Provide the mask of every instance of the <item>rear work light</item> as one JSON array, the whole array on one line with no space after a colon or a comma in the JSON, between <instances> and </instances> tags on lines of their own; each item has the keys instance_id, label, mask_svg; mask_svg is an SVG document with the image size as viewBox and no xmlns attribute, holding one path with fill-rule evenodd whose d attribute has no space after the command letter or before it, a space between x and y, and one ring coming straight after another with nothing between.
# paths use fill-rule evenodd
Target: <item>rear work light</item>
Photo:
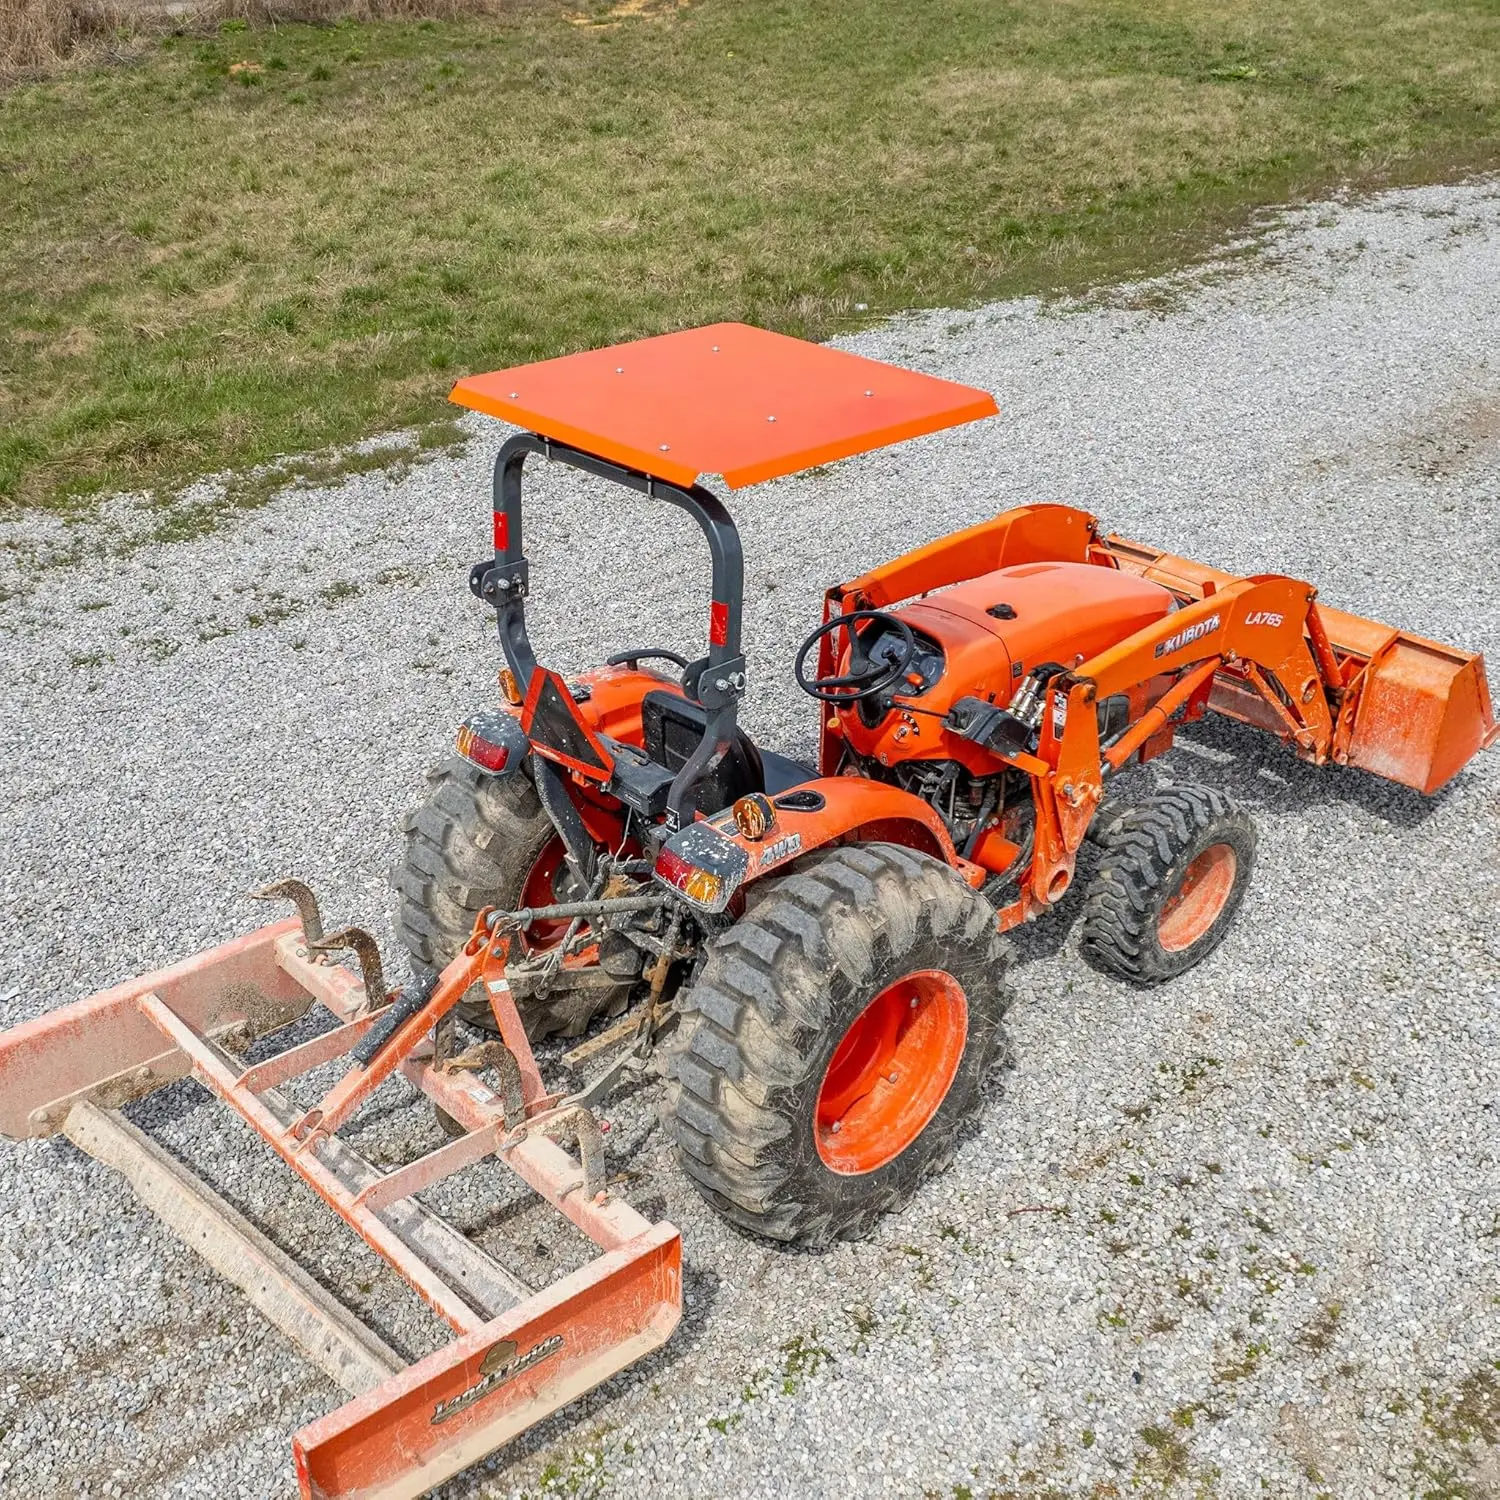
<instances>
[{"instance_id":1,"label":"rear work light","mask_svg":"<svg viewBox=\"0 0 1500 1500\"><path fill-rule=\"evenodd\" d=\"M699 909L711 913L722 912L729 904L748 871L749 857L745 850L721 836L705 823L699 822L680 830L665 843L657 857L653 871L654 878L677 892Z\"/></svg>"},{"instance_id":2,"label":"rear work light","mask_svg":"<svg viewBox=\"0 0 1500 1500\"><path fill-rule=\"evenodd\" d=\"M529 748L525 734L517 720L510 714L493 711L482 711L472 715L459 727L456 737L456 748L459 755L479 769L492 774L511 773L518 769Z\"/></svg>"}]
</instances>

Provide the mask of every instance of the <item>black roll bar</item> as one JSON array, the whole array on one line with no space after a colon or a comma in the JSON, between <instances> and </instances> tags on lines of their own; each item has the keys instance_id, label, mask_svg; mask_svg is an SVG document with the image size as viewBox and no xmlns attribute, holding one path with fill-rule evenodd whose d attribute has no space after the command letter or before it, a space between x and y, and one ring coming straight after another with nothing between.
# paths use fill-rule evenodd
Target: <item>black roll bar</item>
<instances>
[{"instance_id":1,"label":"black roll bar","mask_svg":"<svg viewBox=\"0 0 1500 1500\"><path fill-rule=\"evenodd\" d=\"M730 748L746 678L741 642L743 606L743 554L735 524L719 498L700 484L685 488L533 433L520 433L507 440L497 455L493 478L494 559L475 566L470 575L470 589L496 609L499 639L508 664L524 697L538 666L526 629L523 603L529 592L529 564L523 552L522 489L523 470L527 457L535 453L680 507L696 520L708 543L713 571L707 660L697 679L697 697L707 712L703 737L675 777L668 795L668 813L680 825L693 819L692 795L701 779Z\"/></svg>"}]
</instances>

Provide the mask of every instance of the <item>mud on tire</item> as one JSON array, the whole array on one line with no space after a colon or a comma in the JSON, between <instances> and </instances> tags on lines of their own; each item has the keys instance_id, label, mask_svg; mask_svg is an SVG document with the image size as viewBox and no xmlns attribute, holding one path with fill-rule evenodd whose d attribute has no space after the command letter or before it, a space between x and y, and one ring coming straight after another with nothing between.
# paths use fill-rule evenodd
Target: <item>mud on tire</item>
<instances>
[{"instance_id":1,"label":"mud on tire","mask_svg":"<svg viewBox=\"0 0 1500 1500\"><path fill-rule=\"evenodd\" d=\"M950 1164L960 1133L980 1109L985 1082L1005 1058L1006 948L996 931L993 908L944 864L898 845L862 844L811 856L789 874L753 891L746 915L711 943L697 980L681 1001L682 1020L666 1054L667 1116L683 1168L711 1205L733 1223L774 1239L817 1245L867 1234L880 1215L903 1206L924 1179ZM929 1080L935 1107L896 1154L866 1170L836 1169L825 1158L829 1125L818 1125L832 1058L854 1023L877 1011L876 998L893 992L899 1010L907 992L896 987L924 974L958 986L968 1021L949 1045L957 1067L945 1089ZM910 1071L914 1098L923 1085L919 1068Z\"/></svg>"},{"instance_id":2,"label":"mud on tire","mask_svg":"<svg viewBox=\"0 0 1500 1500\"><path fill-rule=\"evenodd\" d=\"M526 771L502 779L484 774L460 757L453 757L428 774L430 789L425 800L402 820L406 839L405 857L391 878L398 895L396 929L416 965L439 971L458 953L471 934L477 914L488 905L512 910L520 906L527 879L556 835ZM624 997L611 991L558 990L541 1000L525 996L517 1002L529 1036L580 1035L596 1013ZM493 1031L495 1022L486 1004L465 1001L458 1012L472 1023Z\"/></svg>"},{"instance_id":3,"label":"mud on tire","mask_svg":"<svg viewBox=\"0 0 1500 1500\"><path fill-rule=\"evenodd\" d=\"M1242 903L1255 864L1256 834L1252 819L1225 794L1206 787L1186 785L1164 790L1102 819L1093 838L1105 850L1087 892L1081 927L1081 952L1092 965L1141 986L1173 978L1201 961L1223 940Z\"/></svg>"}]
</instances>

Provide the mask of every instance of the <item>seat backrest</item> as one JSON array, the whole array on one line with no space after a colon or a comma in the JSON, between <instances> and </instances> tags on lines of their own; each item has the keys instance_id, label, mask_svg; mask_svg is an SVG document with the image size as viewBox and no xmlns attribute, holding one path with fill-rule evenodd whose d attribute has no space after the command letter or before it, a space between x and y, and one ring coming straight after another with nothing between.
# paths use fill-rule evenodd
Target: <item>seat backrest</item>
<instances>
[{"instance_id":1,"label":"seat backrest","mask_svg":"<svg viewBox=\"0 0 1500 1500\"><path fill-rule=\"evenodd\" d=\"M651 760L675 772L683 766L703 737L707 714L701 705L675 694L654 690L646 693L642 699L643 745ZM708 815L722 810L744 795L765 790L764 772L759 751L741 729L737 729L726 754L700 779L694 799L699 812Z\"/></svg>"}]
</instances>

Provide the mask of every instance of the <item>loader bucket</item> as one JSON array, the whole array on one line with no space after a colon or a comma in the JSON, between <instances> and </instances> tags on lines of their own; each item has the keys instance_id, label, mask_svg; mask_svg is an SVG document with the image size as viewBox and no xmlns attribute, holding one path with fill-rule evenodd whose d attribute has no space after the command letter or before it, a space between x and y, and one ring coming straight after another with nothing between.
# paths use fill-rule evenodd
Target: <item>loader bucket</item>
<instances>
[{"instance_id":1,"label":"loader bucket","mask_svg":"<svg viewBox=\"0 0 1500 1500\"><path fill-rule=\"evenodd\" d=\"M1340 756L1346 763L1430 795L1442 787L1480 750L1495 740L1496 730L1481 657L1326 608L1320 612L1336 652L1351 657L1346 670L1351 710L1347 726L1347 745Z\"/></svg>"}]
</instances>

